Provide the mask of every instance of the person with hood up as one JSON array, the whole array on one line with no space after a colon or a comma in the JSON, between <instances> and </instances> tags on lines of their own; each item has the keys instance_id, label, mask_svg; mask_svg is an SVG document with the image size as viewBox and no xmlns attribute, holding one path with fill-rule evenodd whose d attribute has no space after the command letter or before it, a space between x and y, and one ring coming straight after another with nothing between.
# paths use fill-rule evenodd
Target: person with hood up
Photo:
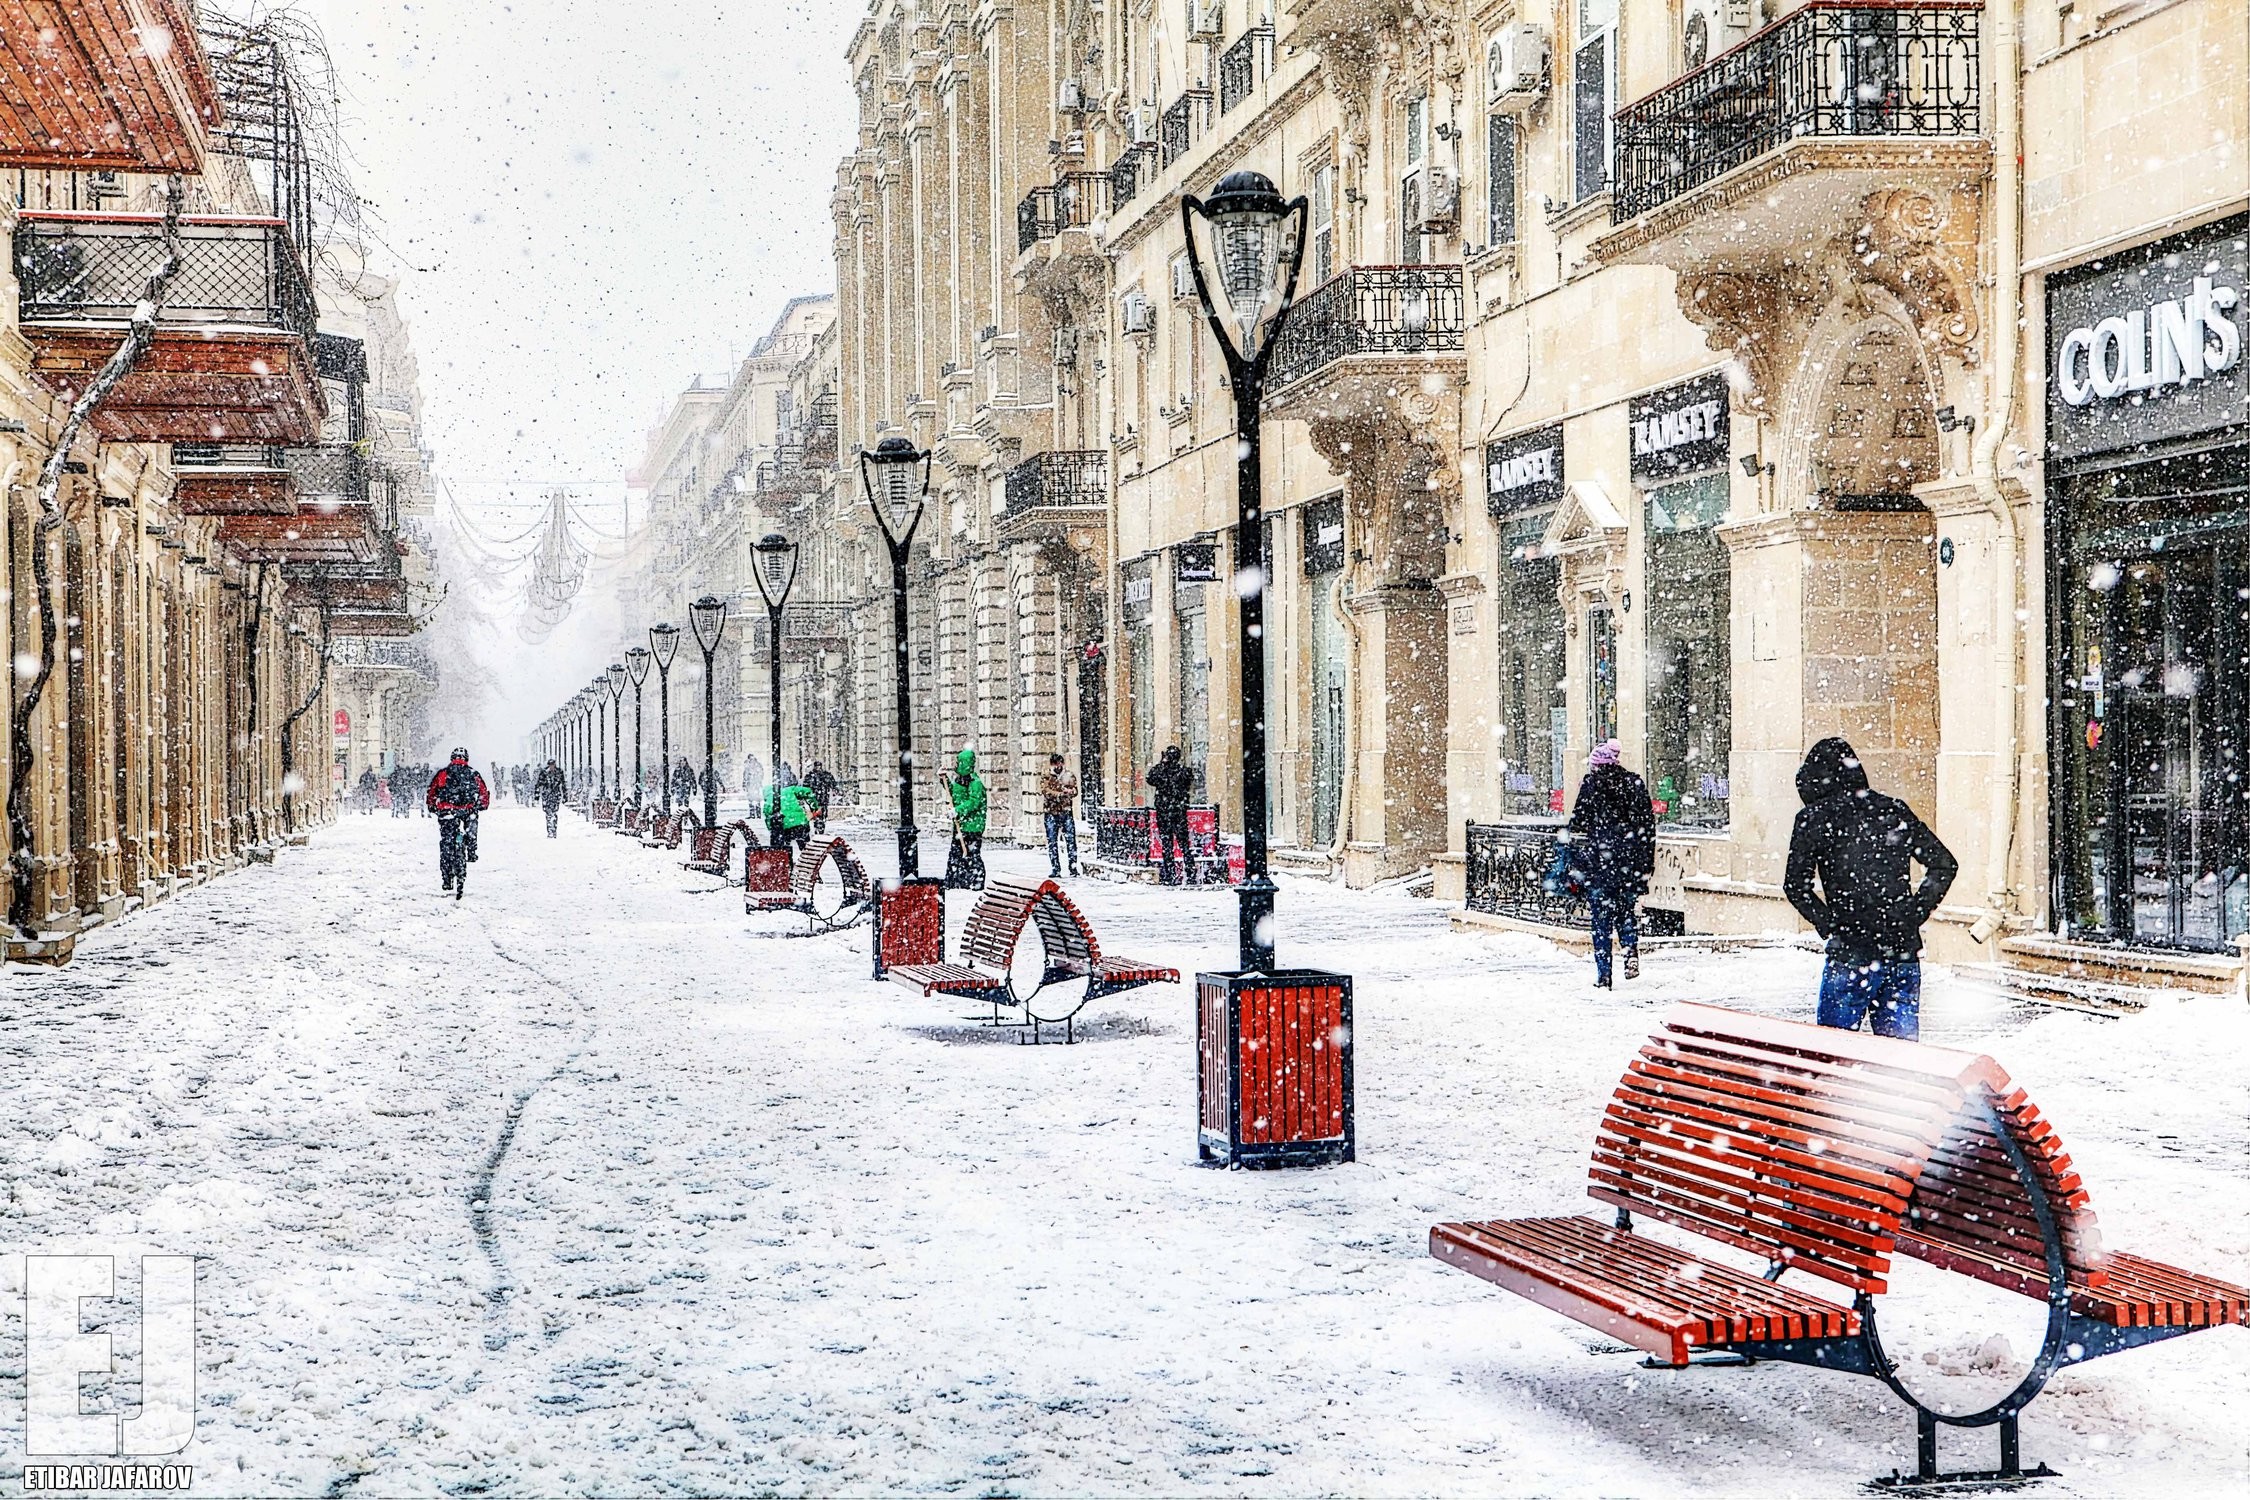
<instances>
[{"instance_id":1,"label":"person with hood up","mask_svg":"<svg viewBox=\"0 0 2250 1500\"><path fill-rule=\"evenodd\" d=\"M1585 890L1590 911L1597 986L1613 988L1612 941L1622 948L1625 979L1640 977L1636 904L1646 892L1654 870L1655 824L1648 788L1641 777L1622 766L1620 742L1611 738L1593 750L1575 801L1560 862Z\"/></svg>"},{"instance_id":2,"label":"person with hood up","mask_svg":"<svg viewBox=\"0 0 2250 1500\"><path fill-rule=\"evenodd\" d=\"M379 800L377 775L372 767L364 768L357 783L359 809L364 814L371 815L377 808Z\"/></svg>"},{"instance_id":3,"label":"person with hood up","mask_svg":"<svg viewBox=\"0 0 2250 1500\"><path fill-rule=\"evenodd\" d=\"M812 818L812 794L786 773L780 782L765 789L761 813L768 827L771 848L801 848L809 842Z\"/></svg>"},{"instance_id":4,"label":"person with hood up","mask_svg":"<svg viewBox=\"0 0 2250 1500\"><path fill-rule=\"evenodd\" d=\"M813 824L816 832L824 831L826 819L834 804L834 799L839 788L838 780L820 761L816 760L811 763L803 783L811 795Z\"/></svg>"},{"instance_id":5,"label":"person with hood up","mask_svg":"<svg viewBox=\"0 0 2250 1500\"><path fill-rule=\"evenodd\" d=\"M1818 1015L1820 1025L1856 1030L1864 1017L1878 1036L1918 1040L1919 1024L1921 928L1942 901L1959 871L1954 855L1903 801L1873 791L1861 762L1846 739L1832 736L1815 743L1795 777L1803 806L1795 819L1784 877L1784 894L1827 944ZM1918 885L1911 876L1914 863L1924 870Z\"/></svg>"},{"instance_id":6,"label":"person with hood up","mask_svg":"<svg viewBox=\"0 0 2250 1500\"><path fill-rule=\"evenodd\" d=\"M1183 877L1175 872L1175 853L1177 849L1186 884L1196 884L1193 846L1188 825L1188 813L1193 794L1195 774L1183 761L1181 748L1175 744L1164 749L1158 764L1147 771L1145 779L1152 792L1156 828L1160 857L1160 882L1165 885L1181 885Z\"/></svg>"},{"instance_id":7,"label":"person with hood up","mask_svg":"<svg viewBox=\"0 0 2250 1500\"><path fill-rule=\"evenodd\" d=\"M556 838L559 811L567 795L567 787L564 773L555 759L551 757L540 770L532 784L532 789L544 810L547 838Z\"/></svg>"},{"instance_id":8,"label":"person with hood up","mask_svg":"<svg viewBox=\"0 0 2250 1500\"><path fill-rule=\"evenodd\" d=\"M985 883L985 869L981 851L987 824L988 789L976 772L976 753L971 747L959 750L953 774L941 774L939 779L952 801L955 835L949 851L945 885L954 889L981 889Z\"/></svg>"},{"instance_id":9,"label":"person with hood up","mask_svg":"<svg viewBox=\"0 0 2250 1500\"><path fill-rule=\"evenodd\" d=\"M695 803L698 791L698 778L685 755L679 757L672 773L672 796L675 809L686 809Z\"/></svg>"}]
</instances>

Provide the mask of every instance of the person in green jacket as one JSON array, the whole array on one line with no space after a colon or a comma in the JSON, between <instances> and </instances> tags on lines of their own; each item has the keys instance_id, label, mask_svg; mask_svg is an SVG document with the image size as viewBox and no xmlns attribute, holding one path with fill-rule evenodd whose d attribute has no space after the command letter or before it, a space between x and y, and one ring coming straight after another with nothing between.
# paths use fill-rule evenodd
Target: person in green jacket
<instances>
[{"instance_id":1,"label":"person in green jacket","mask_svg":"<svg viewBox=\"0 0 2250 1500\"><path fill-rule=\"evenodd\" d=\"M765 794L763 812L773 848L801 847L809 841L811 820L810 795L805 787L792 785L768 785Z\"/></svg>"},{"instance_id":2,"label":"person in green jacket","mask_svg":"<svg viewBox=\"0 0 2250 1500\"><path fill-rule=\"evenodd\" d=\"M946 884L952 888L981 889L986 881L981 849L987 822L988 793L985 784L976 774L976 751L964 747L958 754L954 773L939 777L952 801L955 833L949 853Z\"/></svg>"}]
</instances>

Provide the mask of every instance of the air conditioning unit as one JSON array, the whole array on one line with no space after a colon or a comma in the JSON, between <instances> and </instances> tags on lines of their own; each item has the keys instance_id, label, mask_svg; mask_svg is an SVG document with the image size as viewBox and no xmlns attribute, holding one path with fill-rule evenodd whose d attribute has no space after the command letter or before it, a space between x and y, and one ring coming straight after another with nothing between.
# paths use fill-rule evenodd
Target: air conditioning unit
<instances>
[{"instance_id":1,"label":"air conditioning unit","mask_svg":"<svg viewBox=\"0 0 2250 1500\"><path fill-rule=\"evenodd\" d=\"M1431 164L1424 173L1424 216L1418 227L1428 234L1451 234L1460 227L1460 180L1458 172L1448 165Z\"/></svg>"},{"instance_id":2,"label":"air conditioning unit","mask_svg":"<svg viewBox=\"0 0 2250 1500\"><path fill-rule=\"evenodd\" d=\"M1179 256L1171 262L1172 297L1177 301L1192 300L1197 296L1192 266L1185 256Z\"/></svg>"},{"instance_id":3,"label":"air conditioning unit","mask_svg":"<svg viewBox=\"0 0 2250 1500\"><path fill-rule=\"evenodd\" d=\"M1153 331L1154 320L1153 307L1148 298L1136 289L1125 293L1121 299L1120 308L1122 330L1127 334L1147 334Z\"/></svg>"},{"instance_id":4,"label":"air conditioning unit","mask_svg":"<svg viewBox=\"0 0 2250 1500\"><path fill-rule=\"evenodd\" d=\"M1154 143L1157 137L1158 125L1157 110L1151 105L1139 105L1129 110L1125 117L1125 129L1128 139L1135 144Z\"/></svg>"},{"instance_id":5,"label":"air conditioning unit","mask_svg":"<svg viewBox=\"0 0 2250 1500\"><path fill-rule=\"evenodd\" d=\"M1083 111L1086 106L1083 86L1078 79L1066 79L1061 83L1058 98L1058 108L1065 113L1078 113Z\"/></svg>"},{"instance_id":6,"label":"air conditioning unit","mask_svg":"<svg viewBox=\"0 0 2250 1500\"><path fill-rule=\"evenodd\" d=\"M1223 4L1189 0L1189 40L1194 41L1215 42L1223 40L1225 21Z\"/></svg>"},{"instance_id":7,"label":"air conditioning unit","mask_svg":"<svg viewBox=\"0 0 2250 1500\"><path fill-rule=\"evenodd\" d=\"M1059 144L1059 152L1064 155L1083 156L1087 148L1087 139L1084 131L1072 131L1065 134Z\"/></svg>"},{"instance_id":8,"label":"air conditioning unit","mask_svg":"<svg viewBox=\"0 0 2250 1500\"><path fill-rule=\"evenodd\" d=\"M1692 71L1720 53L1728 50L1748 36L1752 27L1752 8L1747 0L1689 0L1684 8L1681 59L1684 70Z\"/></svg>"},{"instance_id":9,"label":"air conditioning unit","mask_svg":"<svg viewBox=\"0 0 2250 1500\"><path fill-rule=\"evenodd\" d=\"M1507 26L1493 38L1488 50L1488 91L1490 108L1503 113L1521 113L1530 110L1546 92L1548 85L1548 42L1544 30L1536 24L1523 23Z\"/></svg>"}]
</instances>

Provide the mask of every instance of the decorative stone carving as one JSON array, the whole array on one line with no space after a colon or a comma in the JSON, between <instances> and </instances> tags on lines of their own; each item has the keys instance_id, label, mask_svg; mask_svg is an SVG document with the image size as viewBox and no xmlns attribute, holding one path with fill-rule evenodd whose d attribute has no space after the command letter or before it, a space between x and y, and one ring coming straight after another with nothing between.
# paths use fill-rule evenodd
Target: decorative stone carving
<instances>
[{"instance_id":1,"label":"decorative stone carving","mask_svg":"<svg viewBox=\"0 0 2250 1500\"><path fill-rule=\"evenodd\" d=\"M1409 384L1352 415L1317 418L1309 424L1313 446L1334 473L1346 479L1346 503L1375 585L1431 581L1446 572L1445 548L1457 519L1462 489L1458 464L1451 457L1460 450L1460 402L1452 390L1433 393Z\"/></svg>"},{"instance_id":2,"label":"decorative stone carving","mask_svg":"<svg viewBox=\"0 0 2250 1500\"><path fill-rule=\"evenodd\" d=\"M1856 278L1889 290L1907 308L1924 340L1934 349L1974 364L1980 322L1973 295L1974 215L1953 215L1931 194L1912 188L1889 188L1870 193L1863 201L1867 219L1853 237L1850 263ZM1953 221L1967 217L1967 235L1961 237Z\"/></svg>"},{"instance_id":3,"label":"decorative stone carving","mask_svg":"<svg viewBox=\"0 0 2250 1500\"><path fill-rule=\"evenodd\" d=\"M1712 349L1735 360L1748 383L1742 397L1753 411L1771 411L1789 374L1813 314L1828 296L1828 279L1806 266L1790 263L1765 271L1717 270L1680 272L1675 281L1675 294L1685 316L1702 328Z\"/></svg>"}]
</instances>

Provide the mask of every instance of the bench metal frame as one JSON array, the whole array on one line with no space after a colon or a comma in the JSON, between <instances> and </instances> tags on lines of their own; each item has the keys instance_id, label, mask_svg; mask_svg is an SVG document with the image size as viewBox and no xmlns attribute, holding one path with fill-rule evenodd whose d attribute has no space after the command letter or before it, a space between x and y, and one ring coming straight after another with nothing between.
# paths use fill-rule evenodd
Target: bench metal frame
<instances>
[{"instance_id":1,"label":"bench metal frame","mask_svg":"<svg viewBox=\"0 0 2250 1500\"><path fill-rule=\"evenodd\" d=\"M807 931L791 936L817 936L849 929L868 919L874 910L876 887L846 840L837 834L807 842L792 855L789 888L784 892L751 892L745 879L745 911L752 915L778 911L802 914L807 918ZM817 895L823 870L833 864L838 882L845 899L832 913L820 911Z\"/></svg>"}]
</instances>

